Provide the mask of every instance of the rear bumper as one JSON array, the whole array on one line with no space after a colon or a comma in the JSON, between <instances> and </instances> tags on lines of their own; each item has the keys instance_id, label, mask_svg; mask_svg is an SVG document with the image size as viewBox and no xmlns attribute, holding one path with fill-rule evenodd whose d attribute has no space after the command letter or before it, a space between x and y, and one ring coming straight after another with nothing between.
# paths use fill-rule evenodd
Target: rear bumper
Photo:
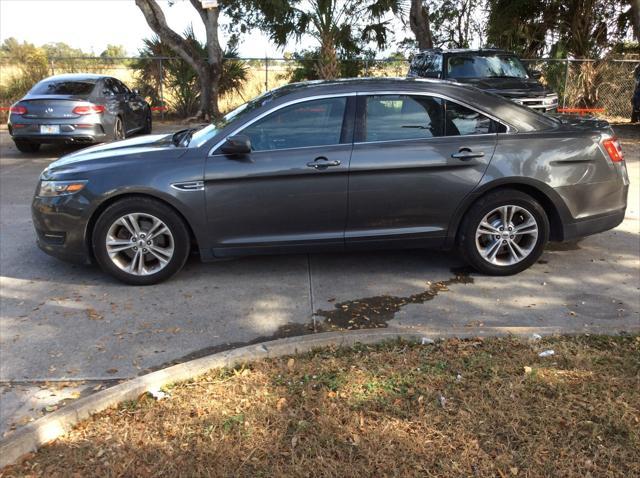
<instances>
[{"instance_id":1,"label":"rear bumper","mask_svg":"<svg viewBox=\"0 0 640 478\"><path fill-rule=\"evenodd\" d=\"M626 207L615 211L593 217L584 218L571 223L566 223L564 227L564 241L577 239L612 229L619 225L624 220Z\"/></svg>"},{"instance_id":2,"label":"rear bumper","mask_svg":"<svg viewBox=\"0 0 640 478\"><path fill-rule=\"evenodd\" d=\"M25 123L20 126L9 123L8 128L10 134L15 141L26 141L36 143L72 143L87 144L107 141L108 137L103 128L100 124L83 125L61 124L55 125L60 127L60 132L55 134L42 134L40 131L40 124L32 123Z\"/></svg>"}]
</instances>

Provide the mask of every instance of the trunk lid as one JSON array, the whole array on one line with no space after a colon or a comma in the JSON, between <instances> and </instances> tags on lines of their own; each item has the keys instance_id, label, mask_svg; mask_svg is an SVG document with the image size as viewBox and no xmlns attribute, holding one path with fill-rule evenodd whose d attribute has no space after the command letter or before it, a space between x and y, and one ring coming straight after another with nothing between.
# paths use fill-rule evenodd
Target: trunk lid
<instances>
[{"instance_id":1,"label":"trunk lid","mask_svg":"<svg viewBox=\"0 0 640 478\"><path fill-rule=\"evenodd\" d=\"M21 116L30 119L59 119L78 118L80 115L73 113L73 109L77 106L87 103L87 98L83 97L67 95L37 95L28 97L19 102L19 106L24 106L28 111Z\"/></svg>"}]
</instances>

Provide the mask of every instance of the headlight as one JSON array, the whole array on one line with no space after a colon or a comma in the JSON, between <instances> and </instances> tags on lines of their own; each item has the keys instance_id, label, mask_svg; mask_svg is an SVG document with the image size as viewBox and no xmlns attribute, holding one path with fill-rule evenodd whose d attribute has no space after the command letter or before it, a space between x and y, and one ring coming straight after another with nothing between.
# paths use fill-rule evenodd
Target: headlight
<instances>
[{"instance_id":1,"label":"headlight","mask_svg":"<svg viewBox=\"0 0 640 478\"><path fill-rule=\"evenodd\" d=\"M74 194L82 190L85 186L87 182L86 180L76 180L72 181L41 181L37 196L43 197L54 197Z\"/></svg>"},{"instance_id":2,"label":"headlight","mask_svg":"<svg viewBox=\"0 0 640 478\"><path fill-rule=\"evenodd\" d=\"M551 95L553 96L549 96L544 99L544 104L547 105L555 105L558 103L558 99L557 95Z\"/></svg>"}]
</instances>

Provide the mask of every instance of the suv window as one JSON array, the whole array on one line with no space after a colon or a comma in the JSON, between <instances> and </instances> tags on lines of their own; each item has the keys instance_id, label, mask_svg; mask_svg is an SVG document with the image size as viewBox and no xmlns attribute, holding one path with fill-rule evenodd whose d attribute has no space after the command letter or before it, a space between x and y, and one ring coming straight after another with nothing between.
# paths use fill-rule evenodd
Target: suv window
<instances>
[{"instance_id":1,"label":"suv window","mask_svg":"<svg viewBox=\"0 0 640 478\"><path fill-rule=\"evenodd\" d=\"M365 136L364 140L369 142L376 141L429 138L443 135L442 119L443 115L442 99L426 96L392 95L373 95L366 97Z\"/></svg>"},{"instance_id":2,"label":"suv window","mask_svg":"<svg viewBox=\"0 0 640 478\"><path fill-rule=\"evenodd\" d=\"M442 65L443 59L441 54L433 53L435 54L425 54L417 55L413 60L410 67L409 76L432 78L441 78L442 74Z\"/></svg>"},{"instance_id":3,"label":"suv window","mask_svg":"<svg viewBox=\"0 0 640 478\"><path fill-rule=\"evenodd\" d=\"M471 109L451 101L446 101L446 119L445 124L447 136L482 134L486 134L500 132L501 126L489 118Z\"/></svg>"},{"instance_id":4,"label":"suv window","mask_svg":"<svg viewBox=\"0 0 640 478\"><path fill-rule=\"evenodd\" d=\"M503 54L497 54L493 55L457 55L449 56L447 60L447 78L485 78L500 77L527 78L528 74L526 69L517 57Z\"/></svg>"},{"instance_id":5,"label":"suv window","mask_svg":"<svg viewBox=\"0 0 640 478\"><path fill-rule=\"evenodd\" d=\"M242 134L249 136L253 151L259 151L339 144L346 103L346 97L336 97L309 101L295 104L281 109L254 123L242 130Z\"/></svg>"}]
</instances>

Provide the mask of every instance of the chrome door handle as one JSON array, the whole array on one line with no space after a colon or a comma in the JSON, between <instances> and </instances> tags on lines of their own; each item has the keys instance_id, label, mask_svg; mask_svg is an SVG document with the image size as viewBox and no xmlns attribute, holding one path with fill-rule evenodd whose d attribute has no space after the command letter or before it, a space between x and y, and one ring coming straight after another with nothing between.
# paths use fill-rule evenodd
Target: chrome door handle
<instances>
[{"instance_id":1,"label":"chrome door handle","mask_svg":"<svg viewBox=\"0 0 640 478\"><path fill-rule=\"evenodd\" d=\"M452 158L461 160L462 161L466 161L471 159L476 158L484 157L484 152L474 152L469 148L461 148L458 153L451 154Z\"/></svg>"},{"instance_id":2,"label":"chrome door handle","mask_svg":"<svg viewBox=\"0 0 640 478\"><path fill-rule=\"evenodd\" d=\"M329 167L333 167L341 165L341 161L335 160L330 161L325 157L318 157L313 161L306 164L308 168L309 167L316 169L325 169Z\"/></svg>"}]
</instances>

